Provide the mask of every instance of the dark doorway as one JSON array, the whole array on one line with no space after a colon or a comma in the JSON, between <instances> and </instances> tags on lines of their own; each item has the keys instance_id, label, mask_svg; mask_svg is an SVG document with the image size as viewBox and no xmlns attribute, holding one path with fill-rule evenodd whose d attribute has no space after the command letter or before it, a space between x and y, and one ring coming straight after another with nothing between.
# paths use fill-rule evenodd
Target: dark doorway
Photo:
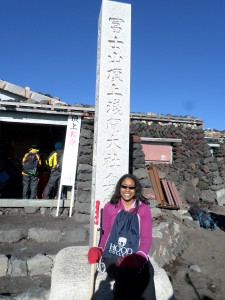
<instances>
[{"instance_id":1,"label":"dark doorway","mask_svg":"<svg viewBox=\"0 0 225 300\"><path fill-rule=\"evenodd\" d=\"M29 150L30 146L34 144L38 145L40 149L40 153L50 154L54 147L55 142L59 140L64 143L66 134L66 126L58 125L51 125L20 123L0 122L0 198L17 199L22 197L22 178L21 174L22 168L21 162L24 155Z\"/></svg>"}]
</instances>

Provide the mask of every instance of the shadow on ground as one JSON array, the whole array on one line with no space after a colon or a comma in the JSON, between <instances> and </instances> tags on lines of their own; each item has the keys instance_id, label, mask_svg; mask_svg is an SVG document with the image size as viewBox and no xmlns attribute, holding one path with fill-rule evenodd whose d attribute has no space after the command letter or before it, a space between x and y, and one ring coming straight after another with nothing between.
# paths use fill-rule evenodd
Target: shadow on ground
<instances>
[{"instance_id":1,"label":"shadow on ground","mask_svg":"<svg viewBox=\"0 0 225 300\"><path fill-rule=\"evenodd\" d=\"M219 228L224 231L225 231L225 216L223 215L217 214L212 212L210 213L212 218L216 223Z\"/></svg>"}]
</instances>

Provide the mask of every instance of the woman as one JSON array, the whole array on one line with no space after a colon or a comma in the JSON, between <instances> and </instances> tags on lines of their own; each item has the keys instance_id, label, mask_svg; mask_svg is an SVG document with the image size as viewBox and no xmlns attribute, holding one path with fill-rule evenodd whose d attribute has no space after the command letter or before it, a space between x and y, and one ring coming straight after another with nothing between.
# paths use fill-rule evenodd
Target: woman
<instances>
[{"instance_id":1,"label":"woman","mask_svg":"<svg viewBox=\"0 0 225 300\"><path fill-rule=\"evenodd\" d=\"M146 200L141 193L141 185L139 181L134 175L126 174L120 178L117 184L113 195L109 203L106 204L103 210L102 223L102 232L100 240L99 247L93 247L89 249L88 258L89 263L95 263L99 261L104 263L109 276L115 280L114 291L114 299L144 299L155 300L155 292L153 276L154 276L154 270L148 258L148 254L152 243L152 222L150 208Z\"/></svg>"}]
</instances>

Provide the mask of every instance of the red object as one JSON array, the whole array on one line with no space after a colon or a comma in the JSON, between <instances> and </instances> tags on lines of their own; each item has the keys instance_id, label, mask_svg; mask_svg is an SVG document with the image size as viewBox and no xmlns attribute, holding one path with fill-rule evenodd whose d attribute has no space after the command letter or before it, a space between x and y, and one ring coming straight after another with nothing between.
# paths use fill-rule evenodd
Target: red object
<instances>
[{"instance_id":1,"label":"red object","mask_svg":"<svg viewBox=\"0 0 225 300\"><path fill-rule=\"evenodd\" d=\"M100 200L96 200L95 204L95 208L94 223L96 225L98 225L99 221L99 212L100 204Z\"/></svg>"},{"instance_id":2,"label":"red object","mask_svg":"<svg viewBox=\"0 0 225 300\"><path fill-rule=\"evenodd\" d=\"M38 199L42 199L43 197L43 193L44 189L48 182L49 178L49 173L43 172L42 174L40 171L38 185L37 195Z\"/></svg>"},{"instance_id":3,"label":"red object","mask_svg":"<svg viewBox=\"0 0 225 300\"><path fill-rule=\"evenodd\" d=\"M138 269L142 267L147 261L143 256L136 254L130 254L125 256L119 260L119 266L122 268Z\"/></svg>"},{"instance_id":4,"label":"red object","mask_svg":"<svg viewBox=\"0 0 225 300\"><path fill-rule=\"evenodd\" d=\"M93 264L93 263L97 263L102 255L102 251L103 252L101 248L97 247L91 247L88 252L88 263Z\"/></svg>"}]
</instances>

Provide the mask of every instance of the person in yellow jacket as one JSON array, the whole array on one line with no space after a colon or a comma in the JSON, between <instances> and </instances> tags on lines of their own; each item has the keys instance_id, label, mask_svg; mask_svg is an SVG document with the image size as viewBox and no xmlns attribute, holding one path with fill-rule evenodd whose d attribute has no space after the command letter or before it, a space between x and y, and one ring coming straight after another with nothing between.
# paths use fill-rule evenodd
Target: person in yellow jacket
<instances>
[{"instance_id":1,"label":"person in yellow jacket","mask_svg":"<svg viewBox=\"0 0 225 300\"><path fill-rule=\"evenodd\" d=\"M38 153L39 149L36 145L32 145L29 149L29 152L25 154L22 160L22 171L23 179L22 177L23 193L22 198L25 199L37 199L38 176L37 172L38 173L37 169L41 166L41 161L40 157Z\"/></svg>"},{"instance_id":2,"label":"person in yellow jacket","mask_svg":"<svg viewBox=\"0 0 225 300\"><path fill-rule=\"evenodd\" d=\"M49 156L48 160L48 164L51 169L50 177L46 186L43 193L43 198L46 199L54 198L53 194L55 189L57 189L57 193L56 197L58 198L58 194L59 186L61 175L62 162L63 154L63 146L62 142L59 141L55 143L55 149ZM62 195L63 193L62 198L66 199L66 196L63 189Z\"/></svg>"}]
</instances>

